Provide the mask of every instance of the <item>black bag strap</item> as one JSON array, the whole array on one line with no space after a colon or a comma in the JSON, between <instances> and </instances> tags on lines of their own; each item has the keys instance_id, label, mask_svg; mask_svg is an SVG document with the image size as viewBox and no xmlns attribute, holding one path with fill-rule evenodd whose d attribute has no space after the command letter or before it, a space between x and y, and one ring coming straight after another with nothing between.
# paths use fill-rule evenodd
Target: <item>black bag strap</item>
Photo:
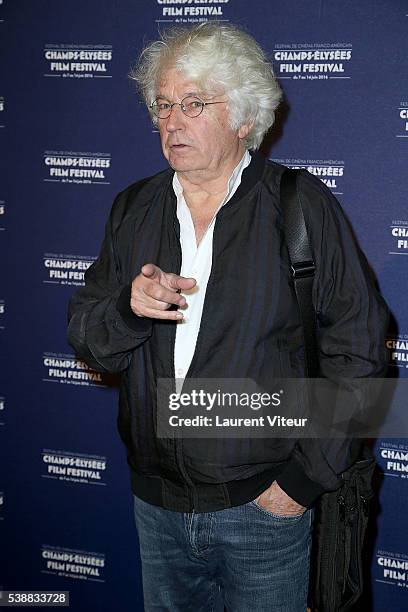
<instances>
[{"instance_id":1,"label":"black bag strap","mask_svg":"<svg viewBox=\"0 0 408 612\"><path fill-rule=\"evenodd\" d=\"M285 169L281 178L280 193L283 221L283 229L288 250L295 290L299 307L303 331L306 375L310 377L317 377L319 369L319 354L317 340L317 327L316 314L312 300L312 287L316 268L312 255L302 208L297 178L299 173L294 169Z\"/></svg>"}]
</instances>

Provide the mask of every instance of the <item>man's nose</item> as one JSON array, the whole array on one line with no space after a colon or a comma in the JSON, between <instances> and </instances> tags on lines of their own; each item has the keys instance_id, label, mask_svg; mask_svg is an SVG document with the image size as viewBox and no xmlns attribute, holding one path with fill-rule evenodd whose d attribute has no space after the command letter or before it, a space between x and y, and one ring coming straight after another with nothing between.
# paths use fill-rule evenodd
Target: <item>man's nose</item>
<instances>
[{"instance_id":1,"label":"man's nose","mask_svg":"<svg viewBox=\"0 0 408 612\"><path fill-rule=\"evenodd\" d=\"M174 131L183 128L185 123L185 115L182 110L180 103L176 103L172 105L171 111L169 116L166 120L166 129L169 131Z\"/></svg>"}]
</instances>

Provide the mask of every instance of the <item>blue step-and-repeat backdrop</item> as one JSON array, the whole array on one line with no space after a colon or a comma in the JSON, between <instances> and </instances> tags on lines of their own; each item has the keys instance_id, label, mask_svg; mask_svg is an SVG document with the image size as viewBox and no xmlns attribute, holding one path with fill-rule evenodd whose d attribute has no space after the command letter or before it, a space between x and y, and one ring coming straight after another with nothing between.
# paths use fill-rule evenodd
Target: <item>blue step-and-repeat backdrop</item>
<instances>
[{"instance_id":1,"label":"blue step-and-repeat backdrop","mask_svg":"<svg viewBox=\"0 0 408 612\"><path fill-rule=\"evenodd\" d=\"M143 609L140 564L125 450L116 431L117 387L76 358L66 340L67 302L98 253L108 212L115 194L130 183L166 167L156 134L127 74L144 43L157 37L157 31L173 24L193 24L210 18L240 24L256 37L272 58L286 98L267 155L291 167L302 166L325 182L341 202L352 223L393 314L387 342L391 372L404 379L408 371L408 319L406 301L408 286L408 2L400 0L109 0L0 0L0 39L2 63L0 77L0 226L1 252L0 331L2 343L0 401L0 589L69 590L72 611L131 612ZM366 569L369 576L364 609L385 612L408 611L408 440L402 437L374 441L379 468L377 516L370 532Z\"/></svg>"}]
</instances>

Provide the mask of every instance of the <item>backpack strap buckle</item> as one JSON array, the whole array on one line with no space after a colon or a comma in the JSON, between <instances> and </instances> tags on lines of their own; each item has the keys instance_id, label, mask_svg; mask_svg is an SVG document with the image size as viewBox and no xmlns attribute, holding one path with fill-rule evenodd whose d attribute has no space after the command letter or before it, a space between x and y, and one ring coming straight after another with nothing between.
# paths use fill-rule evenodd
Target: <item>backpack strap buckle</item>
<instances>
[{"instance_id":1,"label":"backpack strap buckle","mask_svg":"<svg viewBox=\"0 0 408 612\"><path fill-rule=\"evenodd\" d=\"M312 260L306 260L308 261L296 262L291 265L292 274L295 279L300 278L312 277L315 273L316 267Z\"/></svg>"}]
</instances>

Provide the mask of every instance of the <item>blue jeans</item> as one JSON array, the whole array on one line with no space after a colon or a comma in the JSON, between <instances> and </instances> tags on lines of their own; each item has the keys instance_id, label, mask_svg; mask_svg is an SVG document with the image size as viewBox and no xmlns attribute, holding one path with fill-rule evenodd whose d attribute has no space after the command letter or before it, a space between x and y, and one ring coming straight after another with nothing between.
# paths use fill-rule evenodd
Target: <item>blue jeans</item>
<instances>
[{"instance_id":1,"label":"blue jeans","mask_svg":"<svg viewBox=\"0 0 408 612\"><path fill-rule=\"evenodd\" d=\"M305 612L306 608L313 510L308 510L300 515L288 517L275 515L257 505L254 500L239 506L213 512L191 513L176 512L152 505L134 496L134 511L140 546L145 611L200 612L222 612L225 607L228 612Z\"/></svg>"}]
</instances>

